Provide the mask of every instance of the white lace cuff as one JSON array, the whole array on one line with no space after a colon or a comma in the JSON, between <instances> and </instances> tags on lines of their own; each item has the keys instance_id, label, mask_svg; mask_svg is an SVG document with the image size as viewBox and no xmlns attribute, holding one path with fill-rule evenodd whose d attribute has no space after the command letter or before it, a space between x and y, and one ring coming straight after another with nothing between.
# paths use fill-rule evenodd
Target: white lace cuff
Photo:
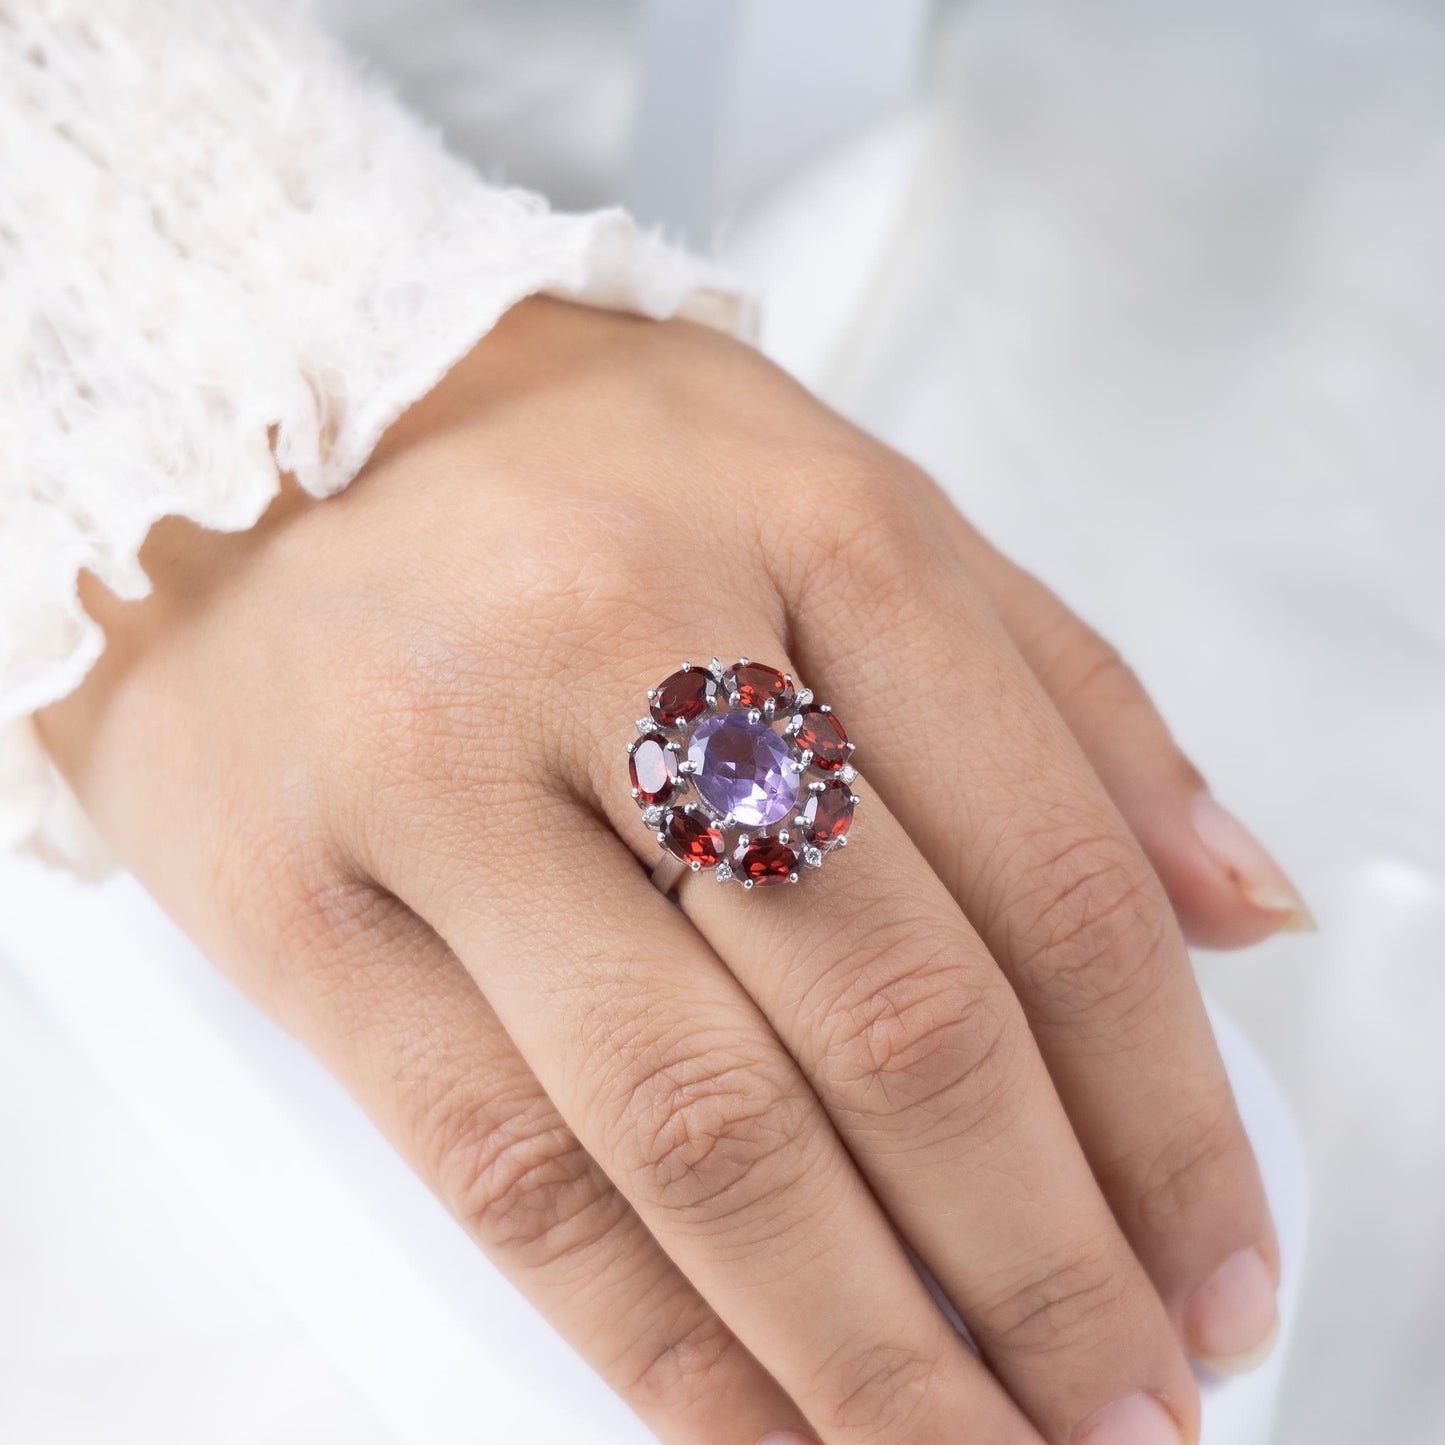
<instances>
[{"instance_id":1,"label":"white lace cuff","mask_svg":"<svg viewBox=\"0 0 1445 1445\"><path fill-rule=\"evenodd\" d=\"M657 317L679 314L741 333L750 325L747 303L710 266L640 232L622 211L556 215L535 195L486 184L328 40L292 14L227 0L198 5L188 0L0 0L0 666L0 846L19 845L94 872L105 854L43 750L29 715L77 687L103 648L103 635L77 602L76 574L86 567L124 599L149 591L137 554L152 523L171 513L223 531L252 526L278 490L278 465L316 497L345 488L391 421L432 387L519 298L542 292Z\"/></svg>"}]
</instances>

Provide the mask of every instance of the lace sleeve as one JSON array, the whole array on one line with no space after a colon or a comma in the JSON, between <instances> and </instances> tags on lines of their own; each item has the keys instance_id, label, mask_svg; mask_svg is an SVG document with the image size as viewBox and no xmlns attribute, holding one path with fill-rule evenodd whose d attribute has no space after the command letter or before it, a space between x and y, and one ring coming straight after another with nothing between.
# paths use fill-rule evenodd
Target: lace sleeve
<instances>
[{"instance_id":1,"label":"lace sleeve","mask_svg":"<svg viewBox=\"0 0 1445 1445\"><path fill-rule=\"evenodd\" d=\"M317 497L345 488L390 422L434 385L519 298L541 292L659 317L680 314L736 332L748 328L747 305L709 266L641 232L623 211L554 214L538 196L488 184L294 11L227 0L0 0L0 846L20 845L93 871L105 856L39 743L30 715L77 686L104 647L102 634L77 601L76 574L88 568L122 598L143 597L149 585L136 557L151 524L172 513L222 531L250 527L277 491L279 467Z\"/></svg>"}]
</instances>

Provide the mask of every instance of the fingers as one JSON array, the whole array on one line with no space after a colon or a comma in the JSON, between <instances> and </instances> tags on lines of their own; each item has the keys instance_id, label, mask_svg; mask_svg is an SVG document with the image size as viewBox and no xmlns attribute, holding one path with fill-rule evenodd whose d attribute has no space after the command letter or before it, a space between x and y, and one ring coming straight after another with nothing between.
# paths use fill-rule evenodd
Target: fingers
<instances>
[{"instance_id":1,"label":"fingers","mask_svg":"<svg viewBox=\"0 0 1445 1445\"><path fill-rule=\"evenodd\" d=\"M1050 1441L1072 1441L1098 1413L1137 1394L1166 1402L1193 1429L1194 1392L1189 1372L1154 1290L1099 1192L1011 990L957 906L880 799L868 795L859 807L847 856L807 877L805 886L746 898L701 876L683 884L681 905L757 1000L807 1074L878 1197L960 1313L992 1367Z\"/></svg>"},{"instance_id":2,"label":"fingers","mask_svg":"<svg viewBox=\"0 0 1445 1445\"><path fill-rule=\"evenodd\" d=\"M1254 942L1279 930L1312 927L1307 907L1282 869L1252 836L1210 794L1202 777L1178 748L1152 701L1117 652L1066 608L1048 588L996 551L940 496L949 534L968 568L979 579L1022 654L1050 696L1143 847L1167 891L1187 937L1206 947L1234 947Z\"/></svg>"},{"instance_id":3,"label":"fingers","mask_svg":"<svg viewBox=\"0 0 1445 1445\"><path fill-rule=\"evenodd\" d=\"M830 531L815 530L816 543L793 619L795 650L809 683L844 708L870 779L949 887L1012 982L1065 1106L1114 1212L1194 1353L1216 1357L1225 1339L1242 1355L1271 1301L1210 1292L1210 1281L1239 1254L1255 1251L1267 1290L1278 1271L1275 1242L1253 1155L1245 1138L1168 900L1135 840L923 502L913 502L892 479L864 480L837 495Z\"/></svg>"},{"instance_id":4,"label":"fingers","mask_svg":"<svg viewBox=\"0 0 1445 1445\"><path fill-rule=\"evenodd\" d=\"M390 884L418 898L483 987L505 1026L559 1111L665 1250L736 1335L797 1403L827 1445L906 1440L923 1445L968 1439L1022 1445L1038 1438L939 1313L800 1074L734 980L603 821L558 799L551 814L533 812L533 825L555 850L525 860L528 885L520 890L480 863L493 846L485 840L463 845L448 821L450 861L432 847L437 828L393 830Z\"/></svg>"},{"instance_id":5,"label":"fingers","mask_svg":"<svg viewBox=\"0 0 1445 1445\"><path fill-rule=\"evenodd\" d=\"M803 1427L801 1414L669 1260L557 1114L466 972L431 930L395 900L361 883L330 897L326 918L306 931L306 946L288 966L287 1022L349 1088L416 1171L491 1258L664 1441L685 1445L752 1445L769 1430Z\"/></svg>"},{"instance_id":6,"label":"fingers","mask_svg":"<svg viewBox=\"0 0 1445 1445\"><path fill-rule=\"evenodd\" d=\"M682 907L750 994L801 1068L877 1197L963 1316L994 1370L1050 1441L1069 1441L1102 1409L1139 1393L1171 1401L1188 1427L1195 1409L1193 1383L1158 1299L1094 1182L1010 989L958 906L882 803L872 797L860 811L847 861L809 875L805 887L747 896L701 877L682 891ZM623 780L616 729L602 734L611 764L584 768L600 785L597 801L649 864L656 853Z\"/></svg>"}]
</instances>

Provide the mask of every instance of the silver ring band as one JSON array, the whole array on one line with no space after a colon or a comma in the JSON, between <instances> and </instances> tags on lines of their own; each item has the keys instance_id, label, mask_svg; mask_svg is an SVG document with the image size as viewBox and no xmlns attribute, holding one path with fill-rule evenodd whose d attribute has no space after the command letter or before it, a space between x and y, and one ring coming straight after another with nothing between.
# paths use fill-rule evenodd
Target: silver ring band
<instances>
[{"instance_id":1,"label":"silver ring band","mask_svg":"<svg viewBox=\"0 0 1445 1445\"><path fill-rule=\"evenodd\" d=\"M651 874L651 882L665 895L670 895L681 880L690 870L686 863L669 853L664 853L653 868Z\"/></svg>"}]
</instances>

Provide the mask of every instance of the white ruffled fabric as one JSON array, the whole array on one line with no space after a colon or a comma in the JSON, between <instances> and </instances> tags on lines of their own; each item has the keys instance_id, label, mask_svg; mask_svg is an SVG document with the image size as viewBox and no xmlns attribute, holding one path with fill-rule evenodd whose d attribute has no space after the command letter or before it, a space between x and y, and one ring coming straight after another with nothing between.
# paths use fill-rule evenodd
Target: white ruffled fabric
<instances>
[{"instance_id":1,"label":"white ruffled fabric","mask_svg":"<svg viewBox=\"0 0 1445 1445\"><path fill-rule=\"evenodd\" d=\"M318 498L338 492L356 475L387 425L431 388L520 298L541 292L660 318L676 314L747 335L751 308L720 272L639 229L621 210L557 215L538 196L486 183L293 9L218 0L0 0L0 846L21 846L92 873L105 867L105 851L43 750L30 715L78 686L105 642L77 599L77 573L88 568L121 598L144 597L150 585L136 557L151 525L171 513L223 531L252 526L278 491L278 468Z\"/></svg>"}]
</instances>

